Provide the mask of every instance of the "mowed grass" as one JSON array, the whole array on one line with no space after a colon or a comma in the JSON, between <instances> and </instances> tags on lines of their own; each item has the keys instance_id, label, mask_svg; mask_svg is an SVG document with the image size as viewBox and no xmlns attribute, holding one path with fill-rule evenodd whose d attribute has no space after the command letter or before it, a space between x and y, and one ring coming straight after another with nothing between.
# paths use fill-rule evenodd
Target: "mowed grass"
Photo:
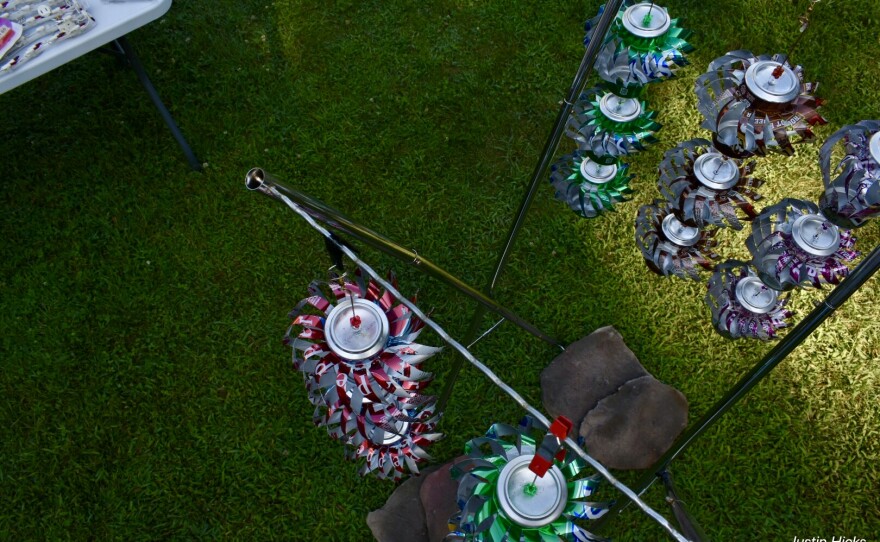
<instances>
[{"instance_id":1,"label":"mowed grass","mask_svg":"<svg viewBox=\"0 0 880 542\"><path fill-rule=\"evenodd\" d=\"M260 165L295 187L312 194L480 287L485 283L582 52L582 25L600 3L584 0L559 6L533 1L335 2L192 0L175 2L167 16L130 36L161 94L207 168L193 174L133 75L105 55L91 54L0 97L1 154L7 173L0 190L0 540L208 539L369 540L365 514L382 506L395 484L359 476L324 430L312 426L310 403L281 341L287 312L329 267L320 238L283 205L244 190L246 170ZM688 395L694 421L772 347L766 344L726 341L712 331L702 285L649 274L633 241L636 208L658 197L655 172L663 152L684 139L709 135L699 127L692 82L712 59L732 49L782 53L794 37L805 2L670 0L667 7L695 32L692 65L646 94L664 127L654 148L633 158L636 195L615 213L585 222L554 201L549 184L541 188L497 293L499 300L553 335L571 342L603 325L614 325L650 372ZM672 466L683 498L713 540L784 540L842 535L873 539L879 531L880 295L874 278ZM820 140L844 124L880 117L879 6L875 0L831 0L818 4L809 33L794 55L828 100ZM431 450L438 461L450 460L494 421L514 422L523 414L476 371L466 367L440 427L447 437ZM507 323L473 351L536 405L540 402L539 373L557 352ZM361 255L377 269L396 269L404 294L419 291L420 301L455 338L463 336L475 304L418 271L364 248ZM759 159L766 205L788 195L815 200L821 189L817 145L799 147L797 156ZM617 540L663 540L662 530L631 508L606 531ZM723 233L723 256L745 258L744 233ZM455 357L448 351L430 362L438 394ZM821 292L794 292L791 303L801 319L822 296ZM876 223L856 232L865 253L880 242ZM671 518L656 487L645 497ZM420 341L439 345L438 337L425 332ZM603 498L623 498L606 489Z\"/></svg>"}]
</instances>

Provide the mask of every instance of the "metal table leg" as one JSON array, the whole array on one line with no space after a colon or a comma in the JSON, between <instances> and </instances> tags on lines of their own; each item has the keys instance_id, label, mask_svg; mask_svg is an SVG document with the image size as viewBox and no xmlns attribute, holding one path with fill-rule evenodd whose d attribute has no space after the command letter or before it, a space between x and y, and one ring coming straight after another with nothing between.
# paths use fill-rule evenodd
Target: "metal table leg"
<instances>
[{"instance_id":1,"label":"metal table leg","mask_svg":"<svg viewBox=\"0 0 880 542\"><path fill-rule=\"evenodd\" d=\"M201 162L197 158L155 89L133 49L125 35L114 41L116 46L124 55L129 64L136 74L146 91L154 105L159 112L181 149L184 153L189 164L193 170L198 171L202 170Z\"/></svg>"}]
</instances>

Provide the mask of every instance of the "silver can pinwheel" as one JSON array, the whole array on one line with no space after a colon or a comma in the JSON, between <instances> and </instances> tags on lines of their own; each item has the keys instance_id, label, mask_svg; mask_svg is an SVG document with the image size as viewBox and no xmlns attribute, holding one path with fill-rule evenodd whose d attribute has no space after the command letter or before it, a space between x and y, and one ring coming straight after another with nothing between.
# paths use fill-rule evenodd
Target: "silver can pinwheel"
<instances>
[{"instance_id":1,"label":"silver can pinwheel","mask_svg":"<svg viewBox=\"0 0 880 542\"><path fill-rule=\"evenodd\" d=\"M705 119L702 126L715 134L715 146L727 155L742 158L757 154L762 155L771 150L790 155L794 154L794 144L813 141L812 125L827 123L817 110L822 104L822 100L814 96L819 83L805 83L802 66L791 66L785 56L780 54L757 56L746 50L736 50L716 59L709 64L708 71L696 79L695 88L698 99L698 108Z\"/></svg>"},{"instance_id":2,"label":"silver can pinwheel","mask_svg":"<svg viewBox=\"0 0 880 542\"><path fill-rule=\"evenodd\" d=\"M393 398L411 404L422 404L421 391L431 382L432 374L418 369L422 362L442 349L414 343L424 324L401 304L395 304L391 295L381 291L374 281L365 282L359 274L356 281L330 281L329 286L333 296L325 296L317 281L309 286L310 297L303 299L290 314L293 321L285 337L285 342L292 346L294 367L303 373L311 402L317 405L332 405L341 400L349 401L356 412L364 402L384 403ZM319 314L306 314L306 308Z\"/></svg>"},{"instance_id":3,"label":"silver can pinwheel","mask_svg":"<svg viewBox=\"0 0 880 542\"><path fill-rule=\"evenodd\" d=\"M284 341L292 347L294 367L303 373L310 400L316 407L313 419L316 425L326 426L331 436L353 447L348 456L352 459L365 459L361 474L374 473L379 477L398 479L407 472L418 472L414 465L428 456L422 449L441 436L432 432L436 424L432 406L433 399L422 393L433 376L418 367L441 349L415 343L424 323L405 306L398 303L372 279L365 280L362 273L356 272L353 281L334 276L327 285L332 295L325 295L318 281L309 286L310 296L300 302L290 315L293 320Z\"/></svg>"},{"instance_id":4,"label":"silver can pinwheel","mask_svg":"<svg viewBox=\"0 0 880 542\"><path fill-rule=\"evenodd\" d=\"M742 221L750 221L758 215L751 202L762 198L756 191L765 181L750 176L755 164L727 157L714 148L708 140L698 138L683 142L676 147L666 152L659 168L658 189L683 224L702 228L707 226L730 227L737 230L743 229Z\"/></svg>"},{"instance_id":5,"label":"silver can pinwheel","mask_svg":"<svg viewBox=\"0 0 880 542\"><path fill-rule=\"evenodd\" d=\"M711 311L713 326L719 334L730 339L749 338L763 340L776 338L778 330L788 326L786 321L794 314L786 309L787 299L782 297L779 292L767 286L758 278L757 274L749 264L735 260L729 260L717 266L708 283L708 289L705 300Z\"/></svg>"},{"instance_id":6,"label":"silver can pinwheel","mask_svg":"<svg viewBox=\"0 0 880 542\"><path fill-rule=\"evenodd\" d=\"M584 151L577 151L562 157L551 167L550 181L556 191L556 198L567 205L580 216L586 218L593 218L601 213L614 210L615 205L628 200L627 195L632 192L629 183L633 176L628 174L628 165L616 159L602 160Z\"/></svg>"},{"instance_id":7,"label":"silver can pinwheel","mask_svg":"<svg viewBox=\"0 0 880 542\"><path fill-rule=\"evenodd\" d=\"M667 203L661 200L655 200L653 204L640 206L636 220L636 242L649 268L656 273L665 276L675 275L679 277L700 280L700 270L712 270L715 261L720 257L711 250L717 244L713 238L717 230L684 225L676 216Z\"/></svg>"},{"instance_id":8,"label":"silver can pinwheel","mask_svg":"<svg viewBox=\"0 0 880 542\"><path fill-rule=\"evenodd\" d=\"M855 239L849 230L844 230L828 221L820 212L816 205L807 201L792 199L784 199L779 203L764 209L752 223L752 231L746 242L759 277L769 287L783 292L797 287L820 287L824 283L837 284L850 273L847 264L860 255L854 249Z\"/></svg>"},{"instance_id":9,"label":"silver can pinwheel","mask_svg":"<svg viewBox=\"0 0 880 542\"><path fill-rule=\"evenodd\" d=\"M435 431L438 419L431 404L417 409L393 402L386 404L371 403L366 405L358 413L342 402L324 409L320 406L316 412L316 425L327 427L328 435L346 444L346 459L361 463L359 474L363 476L372 474L381 479L399 480L410 474L419 474L418 464L431 459L425 449L443 436Z\"/></svg>"},{"instance_id":10,"label":"silver can pinwheel","mask_svg":"<svg viewBox=\"0 0 880 542\"><path fill-rule=\"evenodd\" d=\"M617 157L631 154L645 149L647 145L656 142L655 134L662 126L653 120L656 116L656 112L648 110L646 103L638 98L620 96L611 91L598 87L585 90L574 105L566 127L566 135L574 139L580 150L588 151L598 157Z\"/></svg>"},{"instance_id":11,"label":"silver can pinwheel","mask_svg":"<svg viewBox=\"0 0 880 542\"><path fill-rule=\"evenodd\" d=\"M452 470L453 477L459 482L457 497L460 511L450 519L451 532L445 539L451 541L499 542L513 540L528 542L541 542L546 540L591 541L601 540L583 527L580 522L601 517L609 507L608 503L587 501L600 485L600 476L586 472L586 465L571 454L561 461L557 455L542 477L529 468L539 451L543 429L536 428L532 418L525 418L518 427L497 423L491 426L484 437L473 439L466 444L467 458L455 464Z\"/></svg>"},{"instance_id":12,"label":"silver can pinwheel","mask_svg":"<svg viewBox=\"0 0 880 542\"><path fill-rule=\"evenodd\" d=\"M678 68L687 64L686 55L695 49L686 40L693 33L678 26L678 19L671 18L665 7L645 2L632 4L626 0L622 5L605 38L594 65L597 74L605 81L616 86L618 95L629 96L641 92L641 87L649 83L665 80L673 75ZM603 4L596 17L587 21L585 25L586 34L584 40L585 45L595 38L595 27L605 8Z\"/></svg>"},{"instance_id":13,"label":"silver can pinwheel","mask_svg":"<svg viewBox=\"0 0 880 542\"><path fill-rule=\"evenodd\" d=\"M880 214L880 120L866 120L853 125L845 126L833 134L823 145L820 151L820 166L823 174L824 192L820 197L819 206L824 216L841 227L852 228L861 226L869 219Z\"/></svg>"}]
</instances>

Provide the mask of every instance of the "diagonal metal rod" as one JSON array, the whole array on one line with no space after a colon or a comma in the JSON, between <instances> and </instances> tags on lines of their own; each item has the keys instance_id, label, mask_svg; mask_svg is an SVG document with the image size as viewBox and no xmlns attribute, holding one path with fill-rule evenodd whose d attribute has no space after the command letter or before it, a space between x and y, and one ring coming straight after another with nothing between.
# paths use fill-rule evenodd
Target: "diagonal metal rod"
<instances>
[{"instance_id":1,"label":"diagonal metal rod","mask_svg":"<svg viewBox=\"0 0 880 542\"><path fill-rule=\"evenodd\" d=\"M249 189L259 191L278 200L281 195L295 202L313 217L330 227L346 233L379 250L415 266L427 274L449 285L473 299L486 309L498 314L533 335L551 344L562 348L562 342L548 335L510 310L502 306L482 293L413 251L402 247L378 233L357 223L320 201L284 185L260 168L254 168L247 173L246 184ZM343 246L331 233L330 242L336 246Z\"/></svg>"},{"instance_id":2,"label":"diagonal metal rod","mask_svg":"<svg viewBox=\"0 0 880 542\"><path fill-rule=\"evenodd\" d=\"M341 251L408 308L445 341L507 394L522 408L546 427L550 427L550 420L539 411L533 407L520 395L503 381L490 369L471 354L467 349L446 333L444 329L422 312L419 307L407 299L391 284L384 280L368 265L357 257L350 249L341 244L337 246ZM566 438L565 442L569 449L590 465L612 485L634 503L646 514L665 529L677 542L690 542L671 525L668 520L641 500L636 493L615 478L603 465L580 448L572 438ZM294 202L274 186L262 185L262 188L253 188L250 182L247 188L256 189L283 202L306 221L310 226L335 243L329 231L316 222L312 215Z\"/></svg>"},{"instance_id":3,"label":"diagonal metal rod","mask_svg":"<svg viewBox=\"0 0 880 542\"><path fill-rule=\"evenodd\" d=\"M596 26L593 36L587 46L579 67L559 111L553 128L545 144L540 158L534 170L525 194L497 261L491 278L484 292L492 298L497 283L503 271L533 201L539 185L544 179L548 168L561 140L569 116L586 83L608 30L624 0L608 0L603 13ZM464 359L457 359L450 370L446 385L438 401L438 411L443 411L451 396L456 381L464 363ZM481 328L486 309L479 305L473 314L469 328L464 337L466 343L474 339Z\"/></svg>"},{"instance_id":4,"label":"diagonal metal rod","mask_svg":"<svg viewBox=\"0 0 880 542\"><path fill-rule=\"evenodd\" d=\"M857 290L880 269L880 246L878 246L829 294L823 302L814 309L796 326L757 364L706 414L677 440L673 447L662 456L643 476L634 486L636 491L641 495L661 475L668 465L686 449L693 441L704 433L765 377ZM596 522L597 529L622 511L625 506L617 505Z\"/></svg>"}]
</instances>

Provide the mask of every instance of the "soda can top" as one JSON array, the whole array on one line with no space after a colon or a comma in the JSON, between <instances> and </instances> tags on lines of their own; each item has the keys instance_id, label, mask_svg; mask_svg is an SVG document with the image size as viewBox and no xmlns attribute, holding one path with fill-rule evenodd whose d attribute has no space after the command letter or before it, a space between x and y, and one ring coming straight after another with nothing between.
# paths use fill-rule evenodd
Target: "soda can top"
<instances>
[{"instance_id":1,"label":"soda can top","mask_svg":"<svg viewBox=\"0 0 880 542\"><path fill-rule=\"evenodd\" d=\"M752 276L747 276L738 281L735 288L735 294L736 298L743 307L749 311L756 314L766 314L776 307L778 296L778 292L766 286L759 278Z\"/></svg>"},{"instance_id":2,"label":"soda can top","mask_svg":"<svg viewBox=\"0 0 880 542\"><path fill-rule=\"evenodd\" d=\"M327 316L324 327L326 341L331 350L341 358L352 361L358 361L367 359L381 352L387 343L389 335L389 323L387 317L375 303L364 299L354 299L353 304L350 295L336 305ZM355 318L360 320L355 326Z\"/></svg>"},{"instance_id":3,"label":"soda can top","mask_svg":"<svg viewBox=\"0 0 880 542\"><path fill-rule=\"evenodd\" d=\"M669 30L671 24L671 20L666 9L651 3L645 2L633 5L627 8L622 18L622 22L625 29L634 35L641 38L652 38L660 36Z\"/></svg>"},{"instance_id":4,"label":"soda can top","mask_svg":"<svg viewBox=\"0 0 880 542\"><path fill-rule=\"evenodd\" d=\"M828 256L835 253L839 249L841 241L839 228L825 219L821 214L806 214L798 217L793 223L791 232L793 240L797 246L809 254L816 256Z\"/></svg>"},{"instance_id":5,"label":"soda can top","mask_svg":"<svg viewBox=\"0 0 880 542\"><path fill-rule=\"evenodd\" d=\"M641 105L638 99L621 97L609 92L602 97L599 104L602 114L616 122L628 122L637 118L641 113Z\"/></svg>"},{"instance_id":6,"label":"soda can top","mask_svg":"<svg viewBox=\"0 0 880 542\"><path fill-rule=\"evenodd\" d=\"M616 177L618 170L617 164L604 165L594 161L589 158L585 157L580 165L580 172L583 177L592 183L597 184L604 184L612 180Z\"/></svg>"},{"instance_id":7,"label":"soda can top","mask_svg":"<svg viewBox=\"0 0 880 542\"><path fill-rule=\"evenodd\" d=\"M661 226L663 233L668 240L682 247L693 246L700 240L700 229L696 227L687 226L677 219L674 214L671 213L662 220Z\"/></svg>"},{"instance_id":8,"label":"soda can top","mask_svg":"<svg viewBox=\"0 0 880 542\"><path fill-rule=\"evenodd\" d=\"M740 178L740 172L735 162L727 158L721 154L712 152L700 155L694 162L693 171L698 180L706 187L715 190L726 190L736 185Z\"/></svg>"},{"instance_id":9,"label":"soda can top","mask_svg":"<svg viewBox=\"0 0 880 542\"><path fill-rule=\"evenodd\" d=\"M523 527L538 528L549 524L556 520L564 511L567 501L567 487L564 475L556 465L552 466L543 477L537 477L528 467L534 454L525 454L516 457L507 463L498 476L496 492L499 506L510 520Z\"/></svg>"},{"instance_id":10,"label":"soda can top","mask_svg":"<svg viewBox=\"0 0 880 542\"><path fill-rule=\"evenodd\" d=\"M781 104L791 102L801 93L801 83L798 77L792 69L782 63L771 60L763 60L750 65L746 71L745 78L746 86L753 95L766 102Z\"/></svg>"}]
</instances>

